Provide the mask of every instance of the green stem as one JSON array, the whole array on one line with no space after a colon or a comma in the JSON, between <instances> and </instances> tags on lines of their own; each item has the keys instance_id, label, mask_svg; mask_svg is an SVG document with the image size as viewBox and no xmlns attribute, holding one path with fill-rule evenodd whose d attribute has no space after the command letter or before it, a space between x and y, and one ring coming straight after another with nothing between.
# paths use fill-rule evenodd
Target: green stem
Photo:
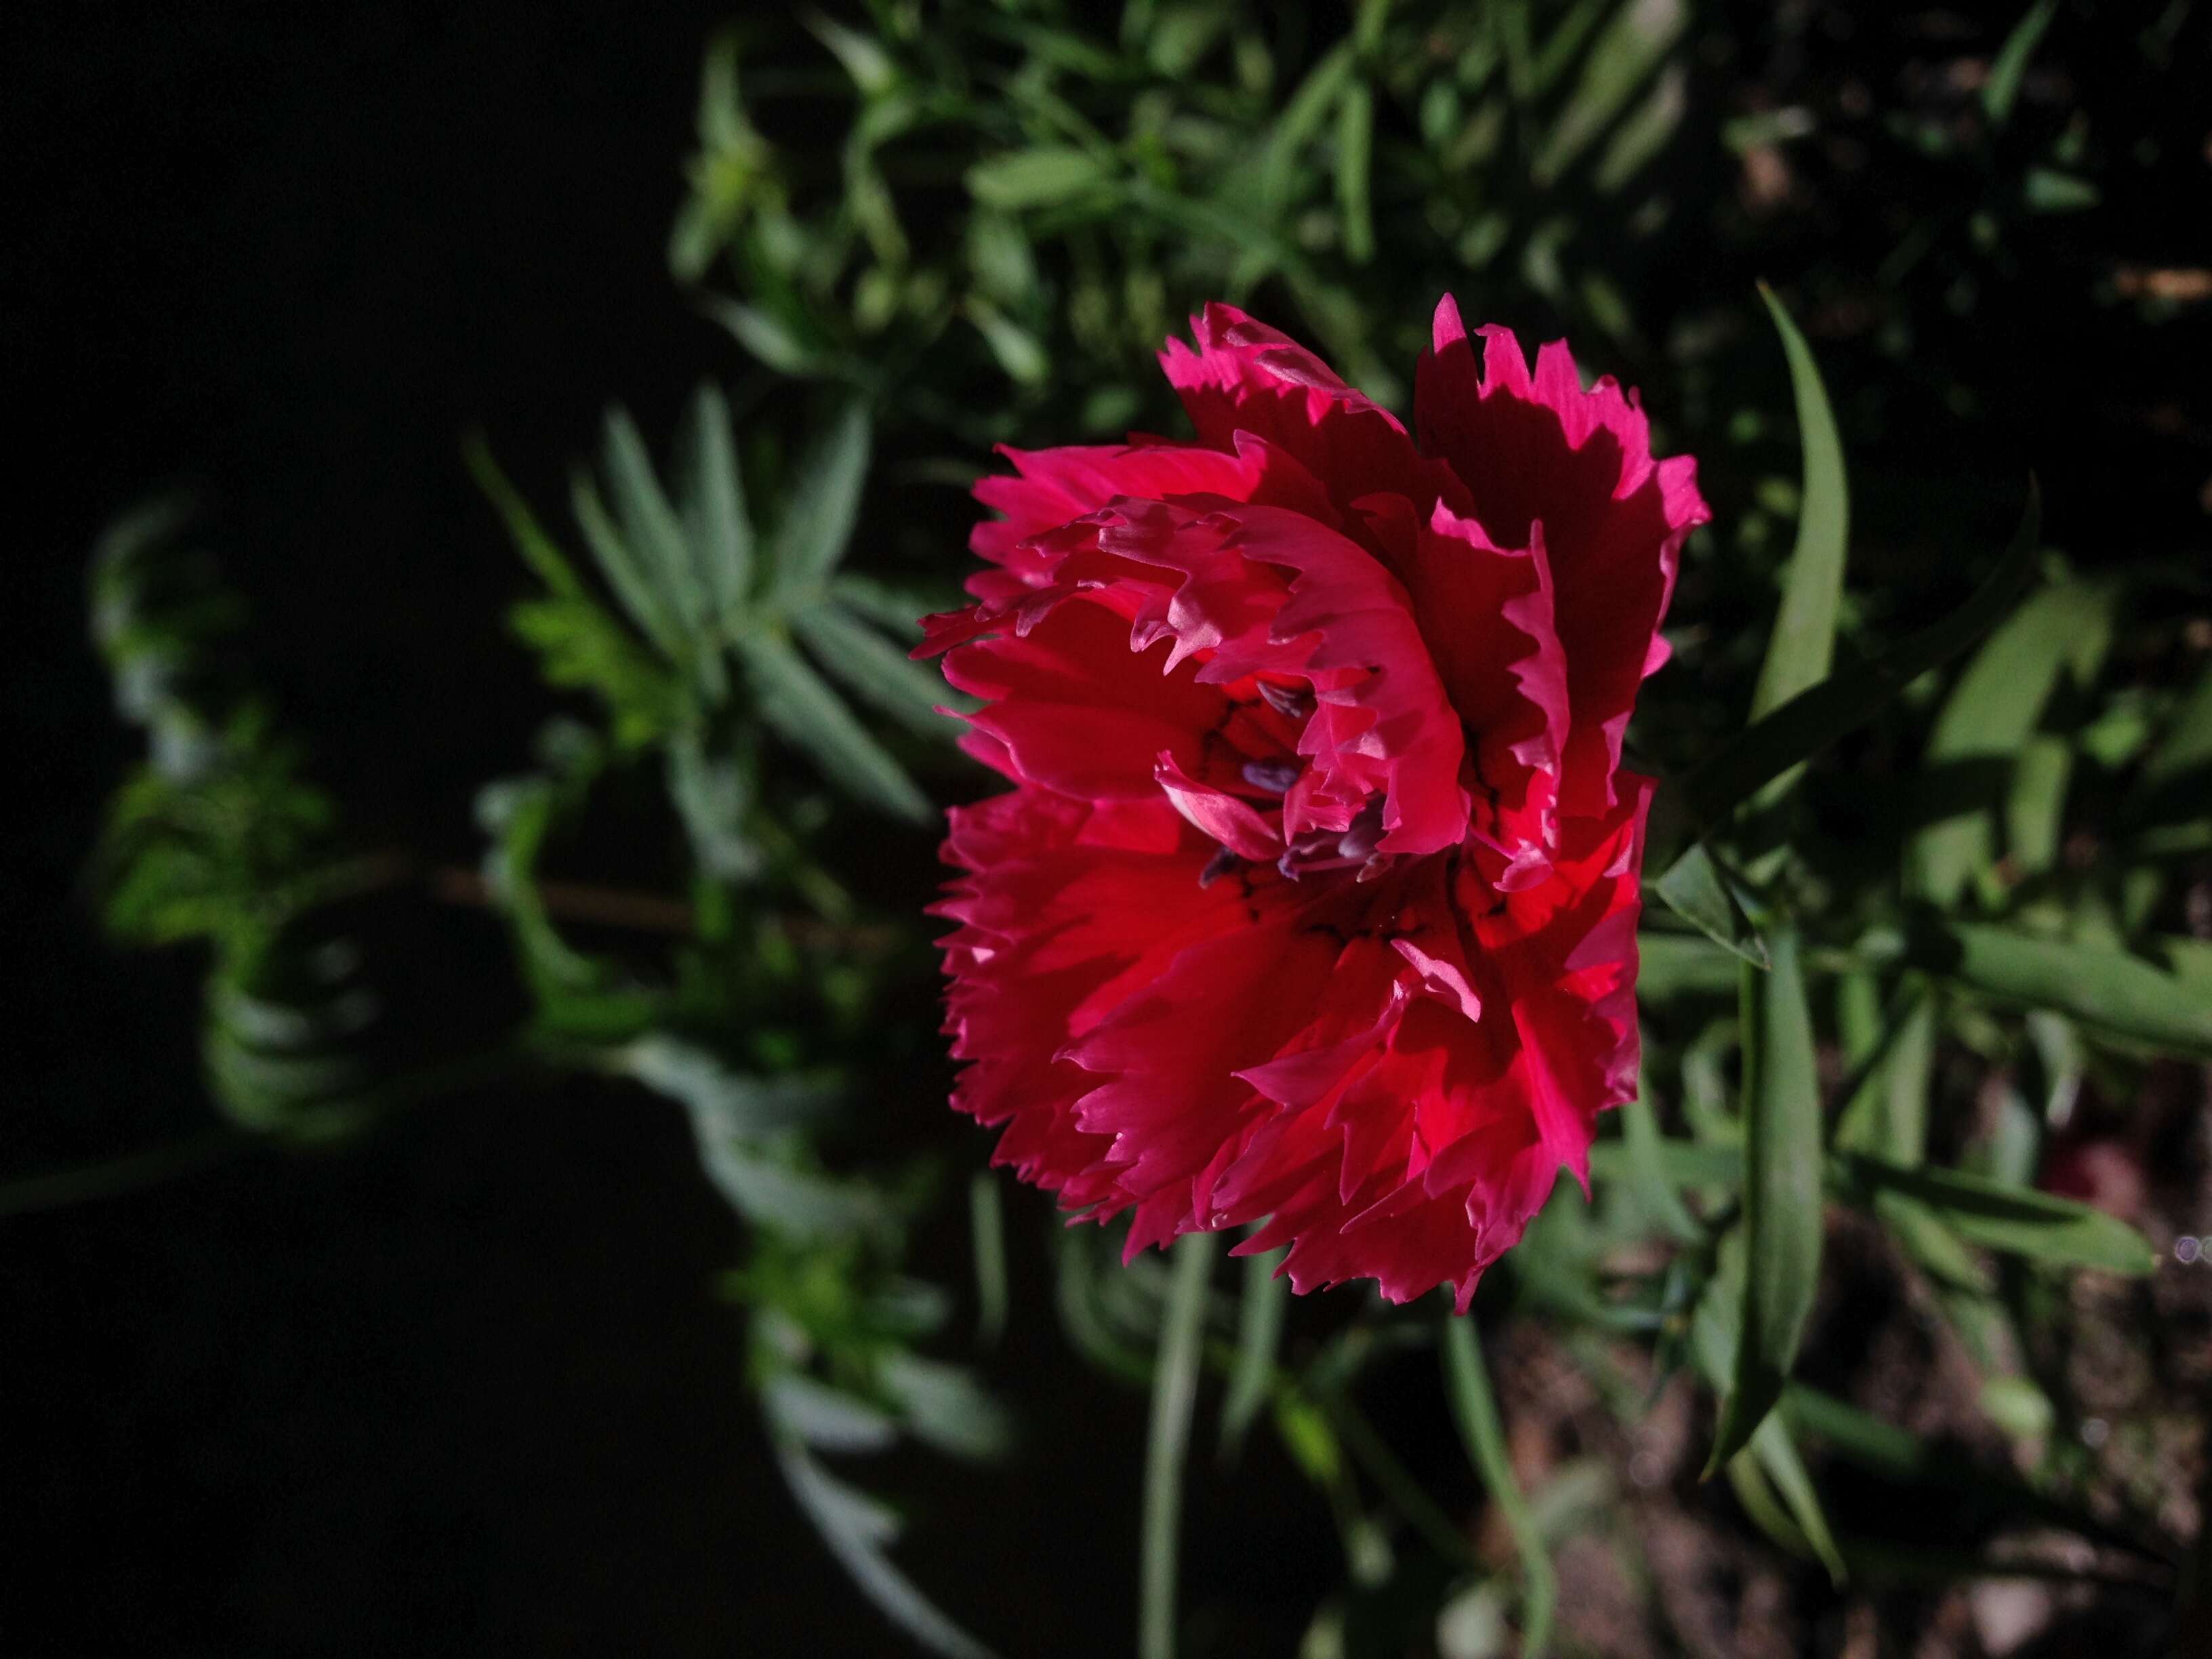
<instances>
[{"instance_id":1,"label":"green stem","mask_svg":"<svg viewBox=\"0 0 2212 1659\"><path fill-rule=\"evenodd\" d=\"M1443 1345L1446 1380L1455 1422L1472 1460L1514 1538L1522 1564L1525 1659L1540 1659L1547 1648L1557 1593L1557 1578L1539 1527L1513 1475L1504 1436L1472 1317L1446 1314Z\"/></svg>"},{"instance_id":2,"label":"green stem","mask_svg":"<svg viewBox=\"0 0 2212 1659\"><path fill-rule=\"evenodd\" d=\"M52 1210L133 1192L200 1171L241 1155L263 1144L258 1138L229 1128L221 1128L173 1143L106 1161L47 1173L0 1185L0 1218Z\"/></svg>"},{"instance_id":3,"label":"green stem","mask_svg":"<svg viewBox=\"0 0 2212 1659\"><path fill-rule=\"evenodd\" d=\"M1194 1232L1176 1243L1153 1381L1143 1508L1139 1654L1141 1659L1174 1659L1176 1644L1176 1582L1182 1476L1191 1427L1207 1291L1216 1242L1212 1235Z\"/></svg>"}]
</instances>

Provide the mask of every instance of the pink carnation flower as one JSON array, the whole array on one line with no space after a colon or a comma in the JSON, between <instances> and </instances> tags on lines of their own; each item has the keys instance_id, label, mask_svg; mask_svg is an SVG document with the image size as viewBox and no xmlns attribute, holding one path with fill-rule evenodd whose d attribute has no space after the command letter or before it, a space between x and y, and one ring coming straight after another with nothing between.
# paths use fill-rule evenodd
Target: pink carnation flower
<instances>
[{"instance_id":1,"label":"pink carnation flower","mask_svg":"<svg viewBox=\"0 0 2212 1659\"><path fill-rule=\"evenodd\" d=\"M1687 531L1708 517L1688 458L1655 462L1637 400L1605 378L1585 392L1565 343L1545 346L1532 373L1509 331L1468 331L1446 297L1417 382L1419 441L1305 349L1232 308L1213 304L1161 356L1197 437L1007 453L1015 472L983 479L975 493L1004 517L976 529L973 605L927 622L949 682L983 701L963 744L1016 787L951 815L945 956L958 1109L1003 1131L994 1158L1095 1220L1129 1213L1131 1253L1187 1232L1265 1223L1242 1251L1285 1245L1296 1289L1370 1277L1399 1302L1449 1283L1463 1310L1484 1268L1518 1240L1564 1167L1585 1182L1596 1115L1633 1091L1639 867L1650 781L1621 769L1621 741L1639 684L1667 656L1658 633Z\"/></svg>"}]
</instances>

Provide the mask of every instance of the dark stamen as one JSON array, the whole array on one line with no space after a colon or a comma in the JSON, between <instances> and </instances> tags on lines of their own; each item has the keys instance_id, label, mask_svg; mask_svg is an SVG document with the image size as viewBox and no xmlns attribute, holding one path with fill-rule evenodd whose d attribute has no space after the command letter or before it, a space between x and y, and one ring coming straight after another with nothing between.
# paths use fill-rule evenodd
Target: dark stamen
<instances>
[{"instance_id":1,"label":"dark stamen","mask_svg":"<svg viewBox=\"0 0 2212 1659\"><path fill-rule=\"evenodd\" d=\"M1200 872L1198 880L1201 889L1208 887L1216 880L1240 868L1245 860L1224 846L1218 848Z\"/></svg>"},{"instance_id":2,"label":"dark stamen","mask_svg":"<svg viewBox=\"0 0 2212 1659\"><path fill-rule=\"evenodd\" d=\"M1271 761L1249 761L1242 768L1242 777L1253 787L1273 794L1284 794L1296 783L1303 770L1302 765L1295 760L1274 760Z\"/></svg>"},{"instance_id":3,"label":"dark stamen","mask_svg":"<svg viewBox=\"0 0 2212 1659\"><path fill-rule=\"evenodd\" d=\"M1258 686L1261 696L1274 711L1288 719L1302 720L1311 713L1314 704L1311 694L1304 688L1279 685L1261 680Z\"/></svg>"},{"instance_id":4,"label":"dark stamen","mask_svg":"<svg viewBox=\"0 0 2212 1659\"><path fill-rule=\"evenodd\" d=\"M1355 819L1338 840L1336 848L1339 856L1355 860L1365 860L1375 850L1383 835L1382 817L1383 798L1378 794L1370 797Z\"/></svg>"}]
</instances>

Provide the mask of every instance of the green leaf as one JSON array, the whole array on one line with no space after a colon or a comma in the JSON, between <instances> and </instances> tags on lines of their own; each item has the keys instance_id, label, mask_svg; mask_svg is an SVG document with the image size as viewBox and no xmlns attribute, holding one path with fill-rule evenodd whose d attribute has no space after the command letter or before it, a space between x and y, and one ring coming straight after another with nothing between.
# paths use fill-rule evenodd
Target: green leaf
<instances>
[{"instance_id":1,"label":"green leaf","mask_svg":"<svg viewBox=\"0 0 2212 1659\"><path fill-rule=\"evenodd\" d=\"M1006 1246L1004 1210L996 1178L990 1170L977 1170L969 1182L970 1236L978 1307L977 1340L985 1347L995 1346L1004 1334L1010 1302L1008 1267Z\"/></svg>"},{"instance_id":2,"label":"green leaf","mask_svg":"<svg viewBox=\"0 0 2212 1659\"><path fill-rule=\"evenodd\" d=\"M1289 1294L1288 1280L1278 1275L1286 1251L1279 1249L1245 1257L1237 1354L1223 1409L1219 1443L1224 1455L1233 1455L1271 1394Z\"/></svg>"},{"instance_id":3,"label":"green leaf","mask_svg":"<svg viewBox=\"0 0 2212 1659\"><path fill-rule=\"evenodd\" d=\"M1700 842L1692 843L1656 881L1656 891L1674 910L1737 957L1763 969L1769 965L1769 951L1737 899L1734 887L1707 846Z\"/></svg>"},{"instance_id":4,"label":"green leaf","mask_svg":"<svg viewBox=\"0 0 2212 1659\"><path fill-rule=\"evenodd\" d=\"M1338 106L1336 143L1336 192L1342 217L1345 255L1353 264L1365 264L1374 257L1375 236L1370 202L1374 113L1372 88L1362 80L1350 84Z\"/></svg>"},{"instance_id":5,"label":"green leaf","mask_svg":"<svg viewBox=\"0 0 2212 1659\"><path fill-rule=\"evenodd\" d=\"M1962 652L2002 618L2033 574L2039 526L2039 489L2031 477L2027 507L1999 567L1958 610L1869 663L1826 680L1784 702L1744 731L1679 781L1680 799L1692 823L1704 827L1716 823L1765 783L1870 719L1915 679Z\"/></svg>"},{"instance_id":6,"label":"green leaf","mask_svg":"<svg viewBox=\"0 0 2212 1659\"><path fill-rule=\"evenodd\" d=\"M1993 924L1950 923L1923 916L1908 934L1908 953L1917 964L1965 988L2007 1004L2064 1012L2113 1038L2163 1053L2212 1059L2212 1003L2200 986L2123 950L2033 936Z\"/></svg>"},{"instance_id":7,"label":"green leaf","mask_svg":"<svg viewBox=\"0 0 2212 1659\"><path fill-rule=\"evenodd\" d=\"M726 403L719 389L708 383L701 386L692 405L689 427L690 484L685 504L687 532L710 599L714 619L725 635L734 629L751 592L755 544Z\"/></svg>"},{"instance_id":8,"label":"green leaf","mask_svg":"<svg viewBox=\"0 0 2212 1659\"><path fill-rule=\"evenodd\" d=\"M701 302L704 314L729 331L739 344L772 371L797 379L816 378L827 372L826 356L775 315L758 307L724 298L710 297Z\"/></svg>"},{"instance_id":9,"label":"green leaf","mask_svg":"<svg viewBox=\"0 0 2212 1659\"><path fill-rule=\"evenodd\" d=\"M801 1075L764 1077L734 1071L709 1049L667 1032L655 1031L635 1039L616 1053L613 1062L618 1069L646 1086L684 1105L691 1113L702 1142L712 1137L760 1138L820 1118L838 1099L837 1086L825 1079Z\"/></svg>"},{"instance_id":10,"label":"green leaf","mask_svg":"<svg viewBox=\"0 0 2212 1659\"><path fill-rule=\"evenodd\" d=\"M794 1497L845 1570L878 1609L924 1648L944 1659L993 1659L992 1651L955 1624L925 1597L883 1553L900 1532L896 1516L884 1504L837 1480L794 1443L787 1441L778 1447L779 1462Z\"/></svg>"},{"instance_id":11,"label":"green leaf","mask_svg":"<svg viewBox=\"0 0 2212 1659\"><path fill-rule=\"evenodd\" d=\"M1172 1249L1173 1273L1162 1318L1159 1351L1154 1366L1145 1474L1140 1567L1139 1659L1175 1659L1176 1646L1176 1587L1183 1473L1197 1384L1208 1286L1217 1241L1210 1233L1190 1233L1178 1239Z\"/></svg>"},{"instance_id":12,"label":"green leaf","mask_svg":"<svg viewBox=\"0 0 2212 1659\"><path fill-rule=\"evenodd\" d=\"M1784 927L1770 934L1772 972L1745 975L1746 1174L1743 1199L1746 1256L1735 1364L1707 1474L1747 1445L1780 1395L1793 1364L1817 1289L1823 1237L1820 1097L1813 1030L1795 931Z\"/></svg>"},{"instance_id":13,"label":"green leaf","mask_svg":"<svg viewBox=\"0 0 2212 1659\"><path fill-rule=\"evenodd\" d=\"M843 556L858 518L870 453L870 422L866 407L856 401L848 404L799 466L770 546L775 592L782 594L808 592L826 582Z\"/></svg>"},{"instance_id":14,"label":"green leaf","mask_svg":"<svg viewBox=\"0 0 2212 1659\"><path fill-rule=\"evenodd\" d=\"M1108 184L1111 177L1105 165L1089 151L1071 146L1042 146L995 156L971 166L965 175L969 195L986 207L1011 211L1057 205Z\"/></svg>"},{"instance_id":15,"label":"green leaf","mask_svg":"<svg viewBox=\"0 0 2212 1659\"><path fill-rule=\"evenodd\" d=\"M787 641L773 635L756 633L742 636L738 643L749 668L764 723L815 761L826 776L860 800L913 823L927 823L933 813L928 801L897 763Z\"/></svg>"},{"instance_id":16,"label":"green leaf","mask_svg":"<svg viewBox=\"0 0 2212 1659\"><path fill-rule=\"evenodd\" d=\"M713 607L696 568L684 526L659 483L641 434L627 411L617 405L605 418L606 464L625 545L634 551L664 602L664 608L679 619L693 641L706 634L714 621Z\"/></svg>"},{"instance_id":17,"label":"green leaf","mask_svg":"<svg viewBox=\"0 0 2212 1659\"><path fill-rule=\"evenodd\" d=\"M793 629L818 661L860 697L924 736L945 741L957 733L956 723L937 712L938 706L963 704L968 701L950 689L933 668L911 659L906 653L835 605L823 603L796 609L790 619Z\"/></svg>"},{"instance_id":18,"label":"green leaf","mask_svg":"<svg viewBox=\"0 0 2212 1659\"><path fill-rule=\"evenodd\" d=\"M884 1358L878 1368L879 1385L901 1412L905 1426L918 1439L950 1456L988 1462L1002 1456L1012 1443L1012 1425L1003 1407L978 1383L968 1369L896 1350Z\"/></svg>"},{"instance_id":19,"label":"green leaf","mask_svg":"<svg viewBox=\"0 0 2212 1659\"><path fill-rule=\"evenodd\" d=\"M755 792L746 769L732 756L709 754L695 732L683 732L672 738L665 749L669 791L702 871L718 880L741 882L756 878L764 866L763 854L746 833Z\"/></svg>"},{"instance_id":20,"label":"green leaf","mask_svg":"<svg viewBox=\"0 0 2212 1659\"><path fill-rule=\"evenodd\" d=\"M2118 588L2110 584L2073 583L2045 589L2021 606L1994 631L1963 671L1934 723L1923 761L1923 769L1974 761L2015 762L2021 757L2057 685L2069 673L2079 684L2092 679L2110 644ZM1981 809L1930 824L1916 836L1907 853L1914 891L1941 907L1953 908L1977 874L1993 866L1996 857L1995 811L2002 801L1992 799Z\"/></svg>"},{"instance_id":21,"label":"green leaf","mask_svg":"<svg viewBox=\"0 0 2212 1659\"><path fill-rule=\"evenodd\" d=\"M1679 1243L1692 1243L1703 1237L1702 1231L1683 1205L1664 1158L1663 1141L1650 1101L1648 1080L1639 1066L1638 1095L1621 1107L1620 1114L1632 1193L1647 1223Z\"/></svg>"},{"instance_id":22,"label":"green leaf","mask_svg":"<svg viewBox=\"0 0 2212 1659\"><path fill-rule=\"evenodd\" d=\"M835 1453L866 1453L885 1449L896 1443L898 1425L884 1413L869 1402L793 1371L775 1376L763 1391L763 1408L772 1425L815 1449Z\"/></svg>"},{"instance_id":23,"label":"green leaf","mask_svg":"<svg viewBox=\"0 0 2212 1659\"><path fill-rule=\"evenodd\" d=\"M688 641L679 622L639 551L629 545L608 514L593 483L580 472L572 481L572 508L599 566L632 622L662 655L672 662L683 662L688 656Z\"/></svg>"},{"instance_id":24,"label":"green leaf","mask_svg":"<svg viewBox=\"0 0 2212 1659\"><path fill-rule=\"evenodd\" d=\"M1842 1155L1837 1162L1848 1192L1863 1201L1896 1193L1924 1206L1968 1242L2057 1267L2142 1277L2156 1270L2159 1256L2139 1232L2112 1215L2067 1199L1953 1170L1929 1167L1908 1168L1861 1155Z\"/></svg>"},{"instance_id":25,"label":"green leaf","mask_svg":"<svg viewBox=\"0 0 2212 1659\"><path fill-rule=\"evenodd\" d=\"M1448 1312L1443 1322L1443 1352L1446 1382L1455 1425L1471 1460L1515 1540L1521 1565L1524 1607L1522 1652L1525 1659L1539 1659L1547 1650L1557 1596L1557 1576L1540 1531L1516 1480L1473 1319Z\"/></svg>"},{"instance_id":26,"label":"green leaf","mask_svg":"<svg viewBox=\"0 0 2212 1659\"><path fill-rule=\"evenodd\" d=\"M1697 934L1647 930L1639 933L1637 987L1639 998L1659 1002L1678 995L1735 995L1738 980L1735 952Z\"/></svg>"},{"instance_id":27,"label":"green leaf","mask_svg":"<svg viewBox=\"0 0 2212 1659\"><path fill-rule=\"evenodd\" d=\"M1848 543L1848 495L1840 440L1816 363L1808 345L1774 294L1762 283L1759 289L1782 339L1790 368L1801 439L1803 478L1797 532L1780 606L1753 701L1753 720L1769 714L1828 677L1832 659Z\"/></svg>"},{"instance_id":28,"label":"green leaf","mask_svg":"<svg viewBox=\"0 0 2212 1659\"><path fill-rule=\"evenodd\" d=\"M1845 1561L1829 1526L1809 1474L1781 1414L1771 1413L1760 1425L1748 1448L1731 1461L1728 1470L1741 1496L1746 1494L1750 1470L1756 1469L1778 1490L1787 1511L1790 1529L1805 1553L1821 1562L1832 1584L1840 1589L1849 1577ZM1753 1509L1760 1499L1752 1496L1746 1508Z\"/></svg>"},{"instance_id":29,"label":"green leaf","mask_svg":"<svg viewBox=\"0 0 2212 1659\"><path fill-rule=\"evenodd\" d=\"M2036 0L2008 34L1994 59L1981 90L1981 106L1993 126L2001 128L2008 122L2028 63L2057 10L2057 0Z\"/></svg>"}]
</instances>

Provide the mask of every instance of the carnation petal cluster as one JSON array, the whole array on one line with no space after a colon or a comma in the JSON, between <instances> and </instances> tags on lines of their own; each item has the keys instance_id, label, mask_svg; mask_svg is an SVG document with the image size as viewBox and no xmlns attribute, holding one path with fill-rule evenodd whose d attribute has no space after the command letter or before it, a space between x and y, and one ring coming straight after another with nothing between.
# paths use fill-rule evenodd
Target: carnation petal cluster
<instances>
[{"instance_id":1,"label":"carnation petal cluster","mask_svg":"<svg viewBox=\"0 0 2212 1659\"><path fill-rule=\"evenodd\" d=\"M1131 1253L1189 1231L1261 1224L1243 1251L1282 1247L1297 1289L1368 1278L1400 1302L1449 1284L1463 1310L1484 1267L1516 1242L1564 1168L1585 1181L1597 1113L1633 1092L1639 865L1650 781L1621 767L1622 739L1639 684L1666 657L1660 633L1684 536L1708 516L1687 458L1656 461L1636 398L1602 378L1587 391L1564 343L1545 345L1532 368L1507 330L1467 331L1447 297L1418 373L1415 435L1289 337L1215 304L1161 356L1196 438L1018 452L975 493L1000 516L976 529L970 606L929 619L922 653L943 653L946 679L981 702L963 744L1015 787L950 817L945 954L958 1109L1003 1131L994 1157L1091 1219L1128 1216Z\"/></svg>"}]
</instances>

